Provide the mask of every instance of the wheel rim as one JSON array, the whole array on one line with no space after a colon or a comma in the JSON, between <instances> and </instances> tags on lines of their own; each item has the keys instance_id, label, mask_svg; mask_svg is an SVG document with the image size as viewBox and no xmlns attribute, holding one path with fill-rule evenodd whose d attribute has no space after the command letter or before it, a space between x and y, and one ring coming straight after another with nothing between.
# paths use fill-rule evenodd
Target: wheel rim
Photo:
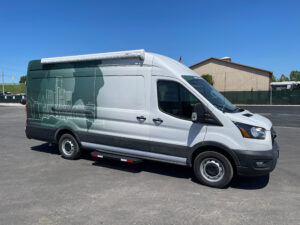
<instances>
[{"instance_id":1,"label":"wheel rim","mask_svg":"<svg viewBox=\"0 0 300 225\"><path fill-rule=\"evenodd\" d=\"M217 159L215 158L207 158L203 160L200 165L200 170L201 174L207 181L212 182L217 182L221 180L224 176L225 172L223 163Z\"/></svg>"},{"instance_id":2,"label":"wheel rim","mask_svg":"<svg viewBox=\"0 0 300 225\"><path fill-rule=\"evenodd\" d=\"M62 149L65 155L69 156L73 154L75 150L75 146L72 140L68 139L64 139L62 143Z\"/></svg>"}]
</instances>

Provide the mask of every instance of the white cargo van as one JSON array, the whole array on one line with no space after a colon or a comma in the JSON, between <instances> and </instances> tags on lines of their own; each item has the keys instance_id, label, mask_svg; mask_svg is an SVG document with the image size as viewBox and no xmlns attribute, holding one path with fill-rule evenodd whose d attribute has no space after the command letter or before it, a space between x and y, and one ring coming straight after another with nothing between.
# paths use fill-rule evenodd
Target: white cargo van
<instances>
[{"instance_id":1,"label":"white cargo van","mask_svg":"<svg viewBox=\"0 0 300 225\"><path fill-rule=\"evenodd\" d=\"M75 159L79 157L83 149L93 149L92 156L99 158L113 158L126 162L136 162L144 159L176 164L192 167L197 178L203 184L215 187L224 187L229 184L234 174L241 175L263 175L271 172L275 167L279 153L278 146L274 140L276 136L271 123L267 118L233 106L230 102L197 74L181 63L164 56L139 50L50 58L31 61L28 67L27 90L27 120L26 133L27 137L46 141L58 144L62 156L67 159Z\"/></svg>"}]
</instances>

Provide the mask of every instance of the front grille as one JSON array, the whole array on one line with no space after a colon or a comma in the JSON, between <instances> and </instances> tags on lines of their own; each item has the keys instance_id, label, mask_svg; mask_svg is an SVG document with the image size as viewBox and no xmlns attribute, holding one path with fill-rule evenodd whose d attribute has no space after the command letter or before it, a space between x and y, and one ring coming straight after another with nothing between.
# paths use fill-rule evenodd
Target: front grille
<instances>
[{"instance_id":1,"label":"front grille","mask_svg":"<svg viewBox=\"0 0 300 225\"><path fill-rule=\"evenodd\" d=\"M275 130L274 130L272 126L271 131L272 145L274 144L274 141L277 136L277 134Z\"/></svg>"}]
</instances>

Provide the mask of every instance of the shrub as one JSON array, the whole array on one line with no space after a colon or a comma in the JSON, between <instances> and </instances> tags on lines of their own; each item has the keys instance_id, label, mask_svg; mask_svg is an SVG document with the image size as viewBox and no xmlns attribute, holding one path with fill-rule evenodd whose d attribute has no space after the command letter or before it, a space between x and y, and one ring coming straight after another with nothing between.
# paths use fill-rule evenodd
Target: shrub
<instances>
[{"instance_id":1,"label":"shrub","mask_svg":"<svg viewBox=\"0 0 300 225\"><path fill-rule=\"evenodd\" d=\"M200 76L207 81L207 82L213 86L214 82L212 75L208 74L203 74L205 75Z\"/></svg>"}]
</instances>

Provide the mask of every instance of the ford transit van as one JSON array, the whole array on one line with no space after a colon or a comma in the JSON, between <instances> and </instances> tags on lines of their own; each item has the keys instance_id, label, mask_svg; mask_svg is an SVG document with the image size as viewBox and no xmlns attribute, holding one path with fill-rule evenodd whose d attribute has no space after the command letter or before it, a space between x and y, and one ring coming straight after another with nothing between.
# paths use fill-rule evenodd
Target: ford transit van
<instances>
[{"instance_id":1,"label":"ford transit van","mask_svg":"<svg viewBox=\"0 0 300 225\"><path fill-rule=\"evenodd\" d=\"M275 140L276 134L272 127L272 123L267 118L236 107L197 74L181 63L165 56L140 50L128 51L39 59L29 62L27 76L27 99L26 106L27 112L26 133L27 137L57 144L62 157L69 159L78 159L84 149L93 150L92 156L99 158L112 158L131 163L143 160L152 160L192 167L196 177L201 183L209 186L222 188L228 185L234 175L261 175L270 173L275 167L279 153L278 146Z\"/></svg>"}]
</instances>

